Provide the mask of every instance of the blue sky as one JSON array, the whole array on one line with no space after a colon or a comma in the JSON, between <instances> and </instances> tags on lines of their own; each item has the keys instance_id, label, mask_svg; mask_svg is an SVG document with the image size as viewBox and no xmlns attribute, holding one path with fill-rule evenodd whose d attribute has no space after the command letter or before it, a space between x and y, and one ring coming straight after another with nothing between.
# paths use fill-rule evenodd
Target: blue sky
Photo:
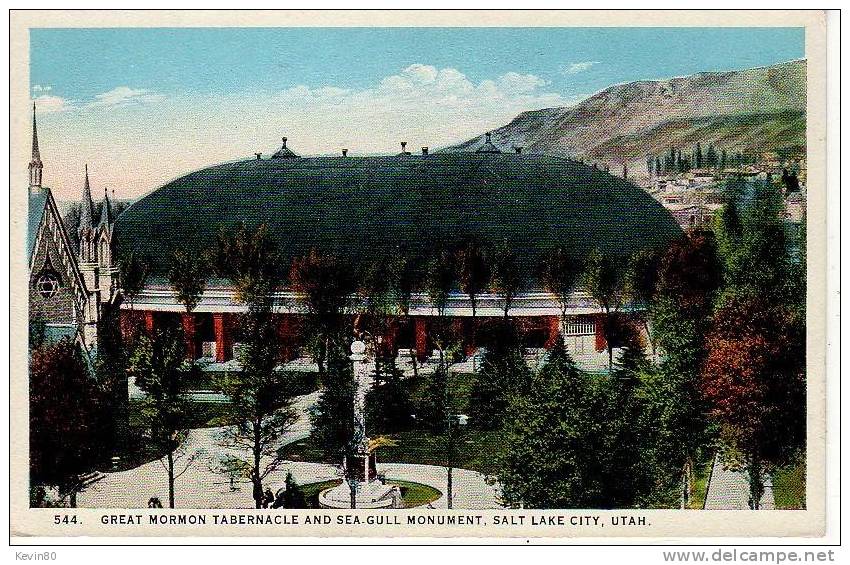
<instances>
[{"instance_id":1,"label":"blue sky","mask_svg":"<svg viewBox=\"0 0 850 565\"><path fill-rule=\"evenodd\" d=\"M398 139L438 147L505 123L522 110L573 103L615 83L766 65L804 57L804 29L782 28L333 28L247 29L36 29L31 32L31 91L40 108L42 146L46 163L45 177L62 196L75 198L84 161L89 162L95 178L124 196L136 196L192 168L272 150L284 133L302 154L331 153L346 145L352 154L395 151ZM134 170L132 179L122 172Z\"/></svg>"}]
</instances>

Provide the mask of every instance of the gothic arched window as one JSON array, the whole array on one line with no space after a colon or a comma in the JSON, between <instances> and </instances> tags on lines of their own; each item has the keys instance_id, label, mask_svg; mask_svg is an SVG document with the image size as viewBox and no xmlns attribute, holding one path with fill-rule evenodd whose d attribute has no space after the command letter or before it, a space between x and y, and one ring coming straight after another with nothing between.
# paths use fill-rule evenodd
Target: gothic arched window
<instances>
[{"instance_id":1,"label":"gothic arched window","mask_svg":"<svg viewBox=\"0 0 850 565\"><path fill-rule=\"evenodd\" d=\"M35 286L36 289L42 297L49 298L55 295L58 291L60 287L60 282L58 277L54 271L45 271L40 275L36 281Z\"/></svg>"}]
</instances>

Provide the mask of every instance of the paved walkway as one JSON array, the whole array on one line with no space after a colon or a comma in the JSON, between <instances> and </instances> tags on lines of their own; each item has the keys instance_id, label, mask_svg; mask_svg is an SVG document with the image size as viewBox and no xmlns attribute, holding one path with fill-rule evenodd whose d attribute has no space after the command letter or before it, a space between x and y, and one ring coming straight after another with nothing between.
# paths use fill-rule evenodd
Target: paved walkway
<instances>
[{"instance_id":1,"label":"paved walkway","mask_svg":"<svg viewBox=\"0 0 850 565\"><path fill-rule=\"evenodd\" d=\"M712 470L708 491L706 497L705 510L750 510L748 502L750 498L748 474L744 471L736 471L724 468L718 456L716 456ZM774 497L771 477L767 476L765 480L765 491L759 505L762 510L774 510Z\"/></svg>"},{"instance_id":2,"label":"paved walkway","mask_svg":"<svg viewBox=\"0 0 850 565\"><path fill-rule=\"evenodd\" d=\"M175 482L175 507L180 508L214 509L254 508L251 483L244 479L235 483L232 489L229 477L216 470L221 457L228 454L244 457L248 454L219 446L223 427L193 429L181 448L187 456L191 454L195 456L194 462ZM144 508L151 497L158 497L166 506L168 499L167 474L162 462L155 460L130 470L106 474L78 496L78 506L83 507L112 508ZM454 508L476 509L499 508L495 487L487 484L482 474L467 469L454 469L453 474ZM431 486L441 491L444 495L430 505L435 508L446 508L446 468L434 466L398 463L378 464L378 470L389 478L417 482ZM287 472L291 472L298 483L303 484L341 478L340 470L338 466L309 462L287 462L268 476L264 482L273 492L283 486ZM318 392L298 398L294 405L299 414L298 421L280 442L281 446L307 437L311 430L307 410L318 399ZM175 464L176 472L183 470L185 458Z\"/></svg>"}]
</instances>

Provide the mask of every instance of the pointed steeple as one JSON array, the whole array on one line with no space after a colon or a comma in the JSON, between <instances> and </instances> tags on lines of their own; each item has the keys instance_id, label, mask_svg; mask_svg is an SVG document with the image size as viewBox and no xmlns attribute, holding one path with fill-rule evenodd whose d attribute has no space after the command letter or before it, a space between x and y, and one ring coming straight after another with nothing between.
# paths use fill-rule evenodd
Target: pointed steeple
<instances>
[{"instance_id":1,"label":"pointed steeple","mask_svg":"<svg viewBox=\"0 0 850 565\"><path fill-rule=\"evenodd\" d=\"M107 227L111 226L112 222L112 217L113 213L112 209L112 205L108 196L107 188L104 188L104 195L101 214L98 227Z\"/></svg>"},{"instance_id":2,"label":"pointed steeple","mask_svg":"<svg viewBox=\"0 0 850 565\"><path fill-rule=\"evenodd\" d=\"M82 209L80 219L79 232L92 229L94 220L94 206L92 198L88 173L87 164L85 166L85 176L82 201Z\"/></svg>"},{"instance_id":3,"label":"pointed steeple","mask_svg":"<svg viewBox=\"0 0 850 565\"><path fill-rule=\"evenodd\" d=\"M29 174L29 184L30 188L41 188L42 184L42 174L43 164L41 160L37 133L36 110L35 102L33 102L32 129L32 155L31 160L28 166Z\"/></svg>"}]
</instances>

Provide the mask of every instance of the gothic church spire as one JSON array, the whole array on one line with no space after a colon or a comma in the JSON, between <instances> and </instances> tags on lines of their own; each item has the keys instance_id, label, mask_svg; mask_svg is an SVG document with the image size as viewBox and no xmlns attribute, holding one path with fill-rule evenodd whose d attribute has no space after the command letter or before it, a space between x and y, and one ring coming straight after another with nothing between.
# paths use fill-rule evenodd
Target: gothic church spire
<instances>
[{"instance_id":1,"label":"gothic church spire","mask_svg":"<svg viewBox=\"0 0 850 565\"><path fill-rule=\"evenodd\" d=\"M87 164L85 166L85 177L83 191L82 208L80 218L79 231L82 232L93 228L94 216L94 206L92 198L88 173Z\"/></svg>"},{"instance_id":2,"label":"gothic church spire","mask_svg":"<svg viewBox=\"0 0 850 565\"><path fill-rule=\"evenodd\" d=\"M37 133L36 110L35 102L33 102L32 141L32 155L31 160L28 166L29 176L29 184L30 188L41 188L42 184L42 174L43 164L41 160Z\"/></svg>"}]
</instances>

